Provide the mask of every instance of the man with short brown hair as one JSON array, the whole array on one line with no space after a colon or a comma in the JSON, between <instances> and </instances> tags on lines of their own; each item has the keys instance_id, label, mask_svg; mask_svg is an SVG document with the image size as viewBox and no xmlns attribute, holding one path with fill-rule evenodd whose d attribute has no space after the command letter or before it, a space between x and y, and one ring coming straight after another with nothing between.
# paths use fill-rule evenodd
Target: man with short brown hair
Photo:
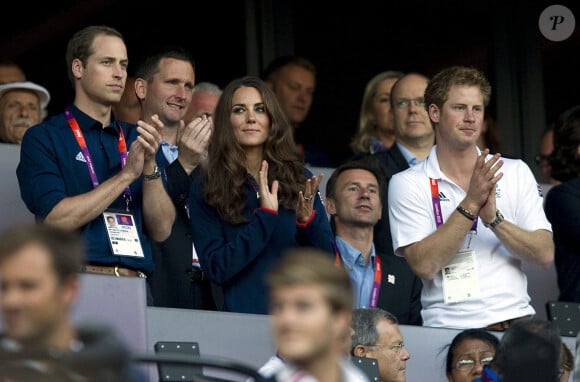
<instances>
[{"instance_id":1,"label":"man with short brown hair","mask_svg":"<svg viewBox=\"0 0 580 382\"><path fill-rule=\"evenodd\" d=\"M335 265L333 258L325 252L311 248L301 248L288 251L275 267L267 275L272 332L277 349L277 355L281 362L274 371L275 381L303 380L316 380L321 382L344 381L355 382L368 380L345 356L345 335L352 333L351 325L353 293L348 275L343 267Z\"/></svg>"},{"instance_id":2,"label":"man with short brown hair","mask_svg":"<svg viewBox=\"0 0 580 382\"><path fill-rule=\"evenodd\" d=\"M78 296L80 285L79 271L84 261L84 247L77 233L63 230L43 224L31 224L11 227L0 233L0 309L5 332L0 337L0 380L33 381L133 381L137 375L131 367L130 352L111 329L103 324L94 323L75 326L71 321L71 312Z\"/></svg>"}]
</instances>

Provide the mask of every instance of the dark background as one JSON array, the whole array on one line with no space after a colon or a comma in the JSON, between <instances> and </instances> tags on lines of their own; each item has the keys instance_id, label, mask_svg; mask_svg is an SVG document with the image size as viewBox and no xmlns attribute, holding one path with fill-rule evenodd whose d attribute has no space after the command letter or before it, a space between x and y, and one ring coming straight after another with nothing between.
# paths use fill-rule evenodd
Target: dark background
<instances>
[{"instance_id":1,"label":"dark background","mask_svg":"<svg viewBox=\"0 0 580 382\"><path fill-rule=\"evenodd\" d=\"M580 47L579 18L574 34L563 42L551 42L542 36L538 27L538 17L543 9L554 2L493 1L489 2L438 1L354 1L343 7L337 3L299 0L156 2L148 5L143 2L106 0L89 1L57 1L47 2L33 9L31 3L12 3L13 11L4 14L4 20L0 26L0 57L13 59L23 66L29 79L48 88L52 96L48 113L59 113L73 97L65 63L66 42L76 30L90 24L108 24L122 31L128 46L130 65L158 45L181 45L191 50L196 62L196 81L211 81L223 86L233 78L247 74L258 74L271 58L278 54L295 53L310 58L318 68L318 84L312 111L302 128L308 140L323 146L337 163L350 155L348 143L355 132L364 86L371 77L383 70L417 71L431 76L444 67L457 64L475 66L485 72L493 85L492 103L486 112L494 115L504 136L502 150L516 156L531 158L535 152L541 130L566 108L580 102L578 93L580 60L578 52ZM506 105L506 96L499 97L507 85L518 101L513 105ZM568 8L580 18L580 7L571 1L557 1ZM520 107L530 97L541 101L531 107ZM503 71L506 61L510 66L509 70L498 79L498 70ZM525 85L534 80L541 86Z\"/></svg>"}]
</instances>

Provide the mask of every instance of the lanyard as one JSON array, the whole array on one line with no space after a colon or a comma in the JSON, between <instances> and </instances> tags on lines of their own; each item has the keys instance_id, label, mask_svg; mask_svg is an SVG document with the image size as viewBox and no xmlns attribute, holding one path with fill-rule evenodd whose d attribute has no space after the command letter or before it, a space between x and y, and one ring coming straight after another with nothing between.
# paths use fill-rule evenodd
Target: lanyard
<instances>
[{"instance_id":1,"label":"lanyard","mask_svg":"<svg viewBox=\"0 0 580 382\"><path fill-rule=\"evenodd\" d=\"M437 228L438 228L443 224L443 220L441 208L438 185L438 180L436 179L430 178L430 183L431 193L433 208L434 215ZM478 215L477 217L476 215L471 228L470 231L474 231L477 232Z\"/></svg>"},{"instance_id":2,"label":"lanyard","mask_svg":"<svg viewBox=\"0 0 580 382\"><path fill-rule=\"evenodd\" d=\"M81 151L86 161L89 173L94 188L96 188L99 184L94 165L83 134L81 129L77 121L69 108L65 108L65 117L81 149ZM125 167L127 159L127 146L122 128L119 126L118 150L119 150L122 168ZM128 185L123 193L126 204L127 211L129 211L129 204L131 200L131 193L130 188Z\"/></svg>"},{"instance_id":3,"label":"lanyard","mask_svg":"<svg viewBox=\"0 0 580 382\"><path fill-rule=\"evenodd\" d=\"M378 302L378 298L380 289L382 274L382 266L380 258L378 255L375 255L375 268L373 281L373 285L371 293L370 302L370 308L376 308ZM335 265L341 265L341 256L335 241L333 245L335 252Z\"/></svg>"}]
</instances>

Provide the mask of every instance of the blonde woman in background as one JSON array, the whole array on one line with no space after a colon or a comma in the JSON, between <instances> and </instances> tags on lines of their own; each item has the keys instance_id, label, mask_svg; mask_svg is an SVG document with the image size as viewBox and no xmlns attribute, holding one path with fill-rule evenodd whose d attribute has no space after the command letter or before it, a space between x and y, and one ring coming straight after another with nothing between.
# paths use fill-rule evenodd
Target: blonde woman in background
<instances>
[{"instance_id":1,"label":"blonde woman in background","mask_svg":"<svg viewBox=\"0 0 580 382\"><path fill-rule=\"evenodd\" d=\"M393 118L390 112L390 93L394 83L405 74L401 72L388 70L380 73L370 79L365 88L359 116L359 126L357 131L350 144L351 149L355 156L358 157L388 149L395 143L395 135L393 122Z\"/></svg>"}]
</instances>

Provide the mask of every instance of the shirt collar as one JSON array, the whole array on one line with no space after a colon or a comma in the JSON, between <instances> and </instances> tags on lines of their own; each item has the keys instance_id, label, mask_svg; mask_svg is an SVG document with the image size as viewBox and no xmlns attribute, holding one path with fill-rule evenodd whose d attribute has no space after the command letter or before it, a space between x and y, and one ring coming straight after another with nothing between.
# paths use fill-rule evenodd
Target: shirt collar
<instances>
[{"instance_id":1,"label":"shirt collar","mask_svg":"<svg viewBox=\"0 0 580 382\"><path fill-rule=\"evenodd\" d=\"M102 129L103 127L100 121L97 121L77 107L76 105L70 104L69 106L72 113L75 118L80 126L81 130L88 131L94 128ZM110 125L105 127L112 127L115 131L119 132L120 122L114 119L113 113L111 113L111 121Z\"/></svg>"},{"instance_id":2,"label":"shirt collar","mask_svg":"<svg viewBox=\"0 0 580 382\"><path fill-rule=\"evenodd\" d=\"M340 237L341 236L336 236L336 245L339 252L342 260L347 267L351 268L355 266L356 262L359 257L364 257L361 252L354 248ZM376 253L374 244L372 244L370 258L370 262L374 269L375 259Z\"/></svg>"},{"instance_id":3,"label":"shirt collar","mask_svg":"<svg viewBox=\"0 0 580 382\"><path fill-rule=\"evenodd\" d=\"M401 153L407 162L411 167L420 162L420 160L414 156L412 152L399 142L396 142L397 145Z\"/></svg>"},{"instance_id":4,"label":"shirt collar","mask_svg":"<svg viewBox=\"0 0 580 382\"><path fill-rule=\"evenodd\" d=\"M434 145L424 163L428 177L434 179L442 179L447 177L441 171L437 156L437 145ZM478 155L481 155L481 150L476 146L475 148Z\"/></svg>"},{"instance_id":5,"label":"shirt collar","mask_svg":"<svg viewBox=\"0 0 580 382\"><path fill-rule=\"evenodd\" d=\"M170 164L177 159L178 155L178 150L177 146L171 146L167 141L163 140L161 143L161 147L165 158L169 164Z\"/></svg>"}]
</instances>

